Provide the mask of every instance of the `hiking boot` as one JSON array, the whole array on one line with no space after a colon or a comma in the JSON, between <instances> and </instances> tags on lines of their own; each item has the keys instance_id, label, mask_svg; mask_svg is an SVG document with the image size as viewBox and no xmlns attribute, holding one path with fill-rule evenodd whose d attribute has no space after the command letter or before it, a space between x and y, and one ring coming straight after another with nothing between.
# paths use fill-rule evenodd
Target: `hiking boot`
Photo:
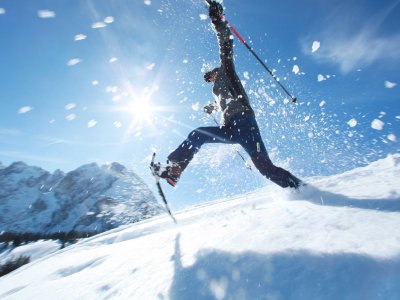
<instances>
[{"instance_id":1,"label":"hiking boot","mask_svg":"<svg viewBox=\"0 0 400 300\"><path fill-rule=\"evenodd\" d=\"M177 183L179 180L181 173L181 169L179 165L175 163L167 161L167 164L156 163L153 165L154 175L159 177L160 178L164 178L171 186L175 187Z\"/></svg>"}]
</instances>

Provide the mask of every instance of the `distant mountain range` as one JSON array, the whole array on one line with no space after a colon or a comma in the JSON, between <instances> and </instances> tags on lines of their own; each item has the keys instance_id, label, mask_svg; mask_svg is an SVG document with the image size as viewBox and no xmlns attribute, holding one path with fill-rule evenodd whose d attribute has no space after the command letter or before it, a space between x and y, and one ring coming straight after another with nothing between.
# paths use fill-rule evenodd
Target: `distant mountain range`
<instances>
[{"instance_id":1,"label":"distant mountain range","mask_svg":"<svg viewBox=\"0 0 400 300\"><path fill-rule=\"evenodd\" d=\"M149 218L162 212L163 210L146 184L134 172L127 170L122 164L114 163L101 166L94 163L81 166L75 170L67 173L57 170L53 174L41 168L27 165L23 162L16 162L6 167L0 163L0 231L31 232L85 231L93 231L102 232L126 224Z\"/></svg>"}]
</instances>

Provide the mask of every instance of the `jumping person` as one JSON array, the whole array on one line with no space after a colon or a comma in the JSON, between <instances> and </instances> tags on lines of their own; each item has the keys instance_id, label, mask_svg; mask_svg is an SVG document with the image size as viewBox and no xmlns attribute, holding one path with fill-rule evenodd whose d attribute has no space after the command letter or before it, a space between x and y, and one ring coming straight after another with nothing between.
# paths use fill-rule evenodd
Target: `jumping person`
<instances>
[{"instance_id":1,"label":"jumping person","mask_svg":"<svg viewBox=\"0 0 400 300\"><path fill-rule=\"evenodd\" d=\"M298 188L303 182L287 171L274 165L271 161L261 138L259 128L255 119L255 114L249 103L249 99L235 70L233 52L233 42L232 35L227 23L223 17L223 8L221 4L211 0L209 8L209 15L218 38L220 58L220 66L208 72L204 76L205 81L213 84L213 93L216 100L215 104L206 105L204 111L209 114L218 109L222 112L223 126L217 127L200 127L192 131L177 149L170 154L166 166L158 163L157 174L160 178L165 178L170 185L175 186L183 172L203 144L210 143L240 144L246 151L261 174L283 188Z\"/></svg>"}]
</instances>

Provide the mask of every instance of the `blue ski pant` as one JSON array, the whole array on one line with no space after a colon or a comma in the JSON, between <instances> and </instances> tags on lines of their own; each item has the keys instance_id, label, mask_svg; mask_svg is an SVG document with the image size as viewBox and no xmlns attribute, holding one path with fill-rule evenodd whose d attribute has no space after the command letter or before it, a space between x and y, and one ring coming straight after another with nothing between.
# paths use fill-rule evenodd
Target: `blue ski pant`
<instances>
[{"instance_id":1,"label":"blue ski pant","mask_svg":"<svg viewBox=\"0 0 400 300\"><path fill-rule=\"evenodd\" d=\"M235 116L228 124L220 127L200 127L192 131L184 141L167 157L170 161L178 164L183 172L195 155L200 149L203 144L210 143L239 144L244 148L261 174L280 186L284 188L288 187L297 188L302 182L288 171L276 166L271 162L260 134L259 128L253 114Z\"/></svg>"}]
</instances>

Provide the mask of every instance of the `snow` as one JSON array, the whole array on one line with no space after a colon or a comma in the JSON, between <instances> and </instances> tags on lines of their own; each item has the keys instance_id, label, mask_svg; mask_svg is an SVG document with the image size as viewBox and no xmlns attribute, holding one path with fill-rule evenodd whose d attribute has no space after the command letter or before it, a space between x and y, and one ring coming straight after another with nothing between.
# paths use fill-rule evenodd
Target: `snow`
<instances>
[{"instance_id":1,"label":"snow","mask_svg":"<svg viewBox=\"0 0 400 300\"><path fill-rule=\"evenodd\" d=\"M72 113L70 115L69 113L66 117L66 120L71 121L75 120L76 118L76 114Z\"/></svg>"},{"instance_id":2,"label":"snow","mask_svg":"<svg viewBox=\"0 0 400 300\"><path fill-rule=\"evenodd\" d=\"M103 22L96 22L94 23L93 23L91 27L94 29L96 29L103 28L107 26L107 24Z\"/></svg>"},{"instance_id":3,"label":"snow","mask_svg":"<svg viewBox=\"0 0 400 300\"><path fill-rule=\"evenodd\" d=\"M385 87L390 89L395 87L395 86L398 84L393 82L387 81L384 82Z\"/></svg>"},{"instance_id":4,"label":"snow","mask_svg":"<svg viewBox=\"0 0 400 300\"><path fill-rule=\"evenodd\" d=\"M7 13L5 12L7 11L3 8L0 8L0 15Z\"/></svg>"},{"instance_id":5,"label":"snow","mask_svg":"<svg viewBox=\"0 0 400 300\"><path fill-rule=\"evenodd\" d=\"M22 107L18 110L19 115L20 114L24 114L32 110L34 108L30 106L24 106Z\"/></svg>"},{"instance_id":6,"label":"snow","mask_svg":"<svg viewBox=\"0 0 400 300\"><path fill-rule=\"evenodd\" d=\"M318 82L325 81L327 78L321 74L318 74L317 78Z\"/></svg>"},{"instance_id":7,"label":"snow","mask_svg":"<svg viewBox=\"0 0 400 300\"><path fill-rule=\"evenodd\" d=\"M97 125L97 121L92 119L92 120L89 121L87 125L89 129L90 128L93 127Z\"/></svg>"},{"instance_id":8,"label":"snow","mask_svg":"<svg viewBox=\"0 0 400 300\"><path fill-rule=\"evenodd\" d=\"M76 104L74 103L69 103L65 106L65 110L71 110L75 108L76 108Z\"/></svg>"},{"instance_id":9,"label":"snow","mask_svg":"<svg viewBox=\"0 0 400 300\"><path fill-rule=\"evenodd\" d=\"M86 35L82 34L78 34L74 36L74 41L79 41L84 40L88 37Z\"/></svg>"},{"instance_id":10,"label":"snow","mask_svg":"<svg viewBox=\"0 0 400 300\"><path fill-rule=\"evenodd\" d=\"M318 41L314 41L312 45L312 53L316 52L320 47L320 42Z\"/></svg>"},{"instance_id":11,"label":"snow","mask_svg":"<svg viewBox=\"0 0 400 300\"><path fill-rule=\"evenodd\" d=\"M4 251L0 252L0 265L10 260L15 259L22 256L26 256L30 257L31 262L39 259L45 256L55 252L60 249L61 245L59 241L47 240L38 240L40 241L30 243L17 247L10 247Z\"/></svg>"},{"instance_id":12,"label":"snow","mask_svg":"<svg viewBox=\"0 0 400 300\"><path fill-rule=\"evenodd\" d=\"M78 58L72 58L74 59L70 59L67 63L68 66L73 66L79 64L81 61L82 63L82 60Z\"/></svg>"},{"instance_id":13,"label":"snow","mask_svg":"<svg viewBox=\"0 0 400 300\"><path fill-rule=\"evenodd\" d=\"M104 19L104 23L109 24L110 24L114 22L114 17L110 16L109 16Z\"/></svg>"},{"instance_id":14,"label":"snow","mask_svg":"<svg viewBox=\"0 0 400 300\"><path fill-rule=\"evenodd\" d=\"M357 124L358 123L356 119L353 118L351 119L346 123L351 127L355 127Z\"/></svg>"},{"instance_id":15,"label":"snow","mask_svg":"<svg viewBox=\"0 0 400 300\"><path fill-rule=\"evenodd\" d=\"M378 119L374 119L371 124L371 127L376 130L382 130L384 126L385 123L382 121Z\"/></svg>"},{"instance_id":16,"label":"snow","mask_svg":"<svg viewBox=\"0 0 400 300\"><path fill-rule=\"evenodd\" d=\"M298 65L294 65L292 69L292 71L294 74L298 74L300 70Z\"/></svg>"},{"instance_id":17,"label":"snow","mask_svg":"<svg viewBox=\"0 0 400 300\"><path fill-rule=\"evenodd\" d=\"M45 9L47 10L39 10L38 12L38 16L41 18L54 18L56 15L54 11L49 10Z\"/></svg>"},{"instance_id":18,"label":"snow","mask_svg":"<svg viewBox=\"0 0 400 300\"><path fill-rule=\"evenodd\" d=\"M362 168L358 168L335 176L308 178L309 186L299 193L290 192L271 185L251 193L200 205L175 213L178 222L176 226L166 214L131 225L127 225L85 240L35 261L7 275L0 280L0 299L54 299L55 293L58 299L298 299L400 299L400 293L400 200L400 154L396 153Z\"/></svg>"}]
</instances>

